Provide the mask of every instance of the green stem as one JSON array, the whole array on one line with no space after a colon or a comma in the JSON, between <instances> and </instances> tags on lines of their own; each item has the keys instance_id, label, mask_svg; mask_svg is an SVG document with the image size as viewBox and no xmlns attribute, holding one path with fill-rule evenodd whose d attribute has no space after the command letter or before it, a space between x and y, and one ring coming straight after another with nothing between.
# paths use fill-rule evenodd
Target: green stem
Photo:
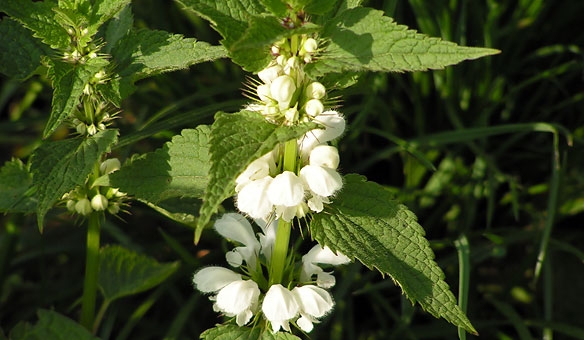
<instances>
[{"instance_id":1,"label":"green stem","mask_svg":"<svg viewBox=\"0 0 584 340\"><path fill-rule=\"evenodd\" d=\"M287 255L289 243L291 228L291 223L281 219L278 222L278 231L277 229L275 244L273 249L272 254L270 265L269 281L270 285L281 283L282 281Z\"/></svg>"},{"instance_id":2,"label":"green stem","mask_svg":"<svg viewBox=\"0 0 584 340\"><path fill-rule=\"evenodd\" d=\"M82 299L82 310L80 322L84 327L91 331L94 323L95 315L96 296L97 288L98 265L99 259L100 235L100 220L101 214L94 212L89 215L87 237L86 258L86 262L83 294Z\"/></svg>"},{"instance_id":3,"label":"green stem","mask_svg":"<svg viewBox=\"0 0 584 340\"><path fill-rule=\"evenodd\" d=\"M291 223L281 219L278 222L278 229L270 263L269 281L269 285L281 283L286 265L291 229ZM297 157L297 141L294 139L285 143L283 167L283 171L290 171L296 173Z\"/></svg>"}]
</instances>

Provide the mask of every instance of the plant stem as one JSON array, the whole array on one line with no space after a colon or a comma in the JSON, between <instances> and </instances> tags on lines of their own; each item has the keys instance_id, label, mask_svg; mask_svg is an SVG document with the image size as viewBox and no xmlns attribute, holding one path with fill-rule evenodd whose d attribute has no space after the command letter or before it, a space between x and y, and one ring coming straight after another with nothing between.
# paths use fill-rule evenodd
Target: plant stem
<instances>
[{"instance_id":1,"label":"plant stem","mask_svg":"<svg viewBox=\"0 0 584 340\"><path fill-rule=\"evenodd\" d=\"M100 235L100 222L101 213L94 212L89 215L87 236L86 257L86 262L84 284L84 289L82 299L82 310L80 322L84 327L91 331L94 323L95 315L96 296L97 288L98 265L99 259Z\"/></svg>"},{"instance_id":2,"label":"plant stem","mask_svg":"<svg viewBox=\"0 0 584 340\"><path fill-rule=\"evenodd\" d=\"M270 264L269 283L271 287L271 285L281 283L282 281L289 243L291 227L291 223L281 219L278 222L278 227Z\"/></svg>"},{"instance_id":3,"label":"plant stem","mask_svg":"<svg viewBox=\"0 0 584 340\"><path fill-rule=\"evenodd\" d=\"M282 219L279 219L275 242L270 263L269 284L277 284L282 282L283 275L288 251L291 228L291 222L288 222ZM297 155L297 142L295 139L286 142L284 152L283 170L296 173Z\"/></svg>"}]
</instances>

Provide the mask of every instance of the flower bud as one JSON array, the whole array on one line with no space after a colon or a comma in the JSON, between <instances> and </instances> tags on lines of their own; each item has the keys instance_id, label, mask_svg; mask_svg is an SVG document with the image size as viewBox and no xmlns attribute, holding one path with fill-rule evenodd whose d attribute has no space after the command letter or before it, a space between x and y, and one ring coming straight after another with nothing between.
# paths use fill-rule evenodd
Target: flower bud
<instances>
[{"instance_id":1,"label":"flower bud","mask_svg":"<svg viewBox=\"0 0 584 340\"><path fill-rule=\"evenodd\" d=\"M67 200L66 204L67 210L71 212L75 212L76 201L71 199L69 200Z\"/></svg>"},{"instance_id":2,"label":"flower bud","mask_svg":"<svg viewBox=\"0 0 584 340\"><path fill-rule=\"evenodd\" d=\"M97 127L93 124L87 126L87 131L88 135L93 136L91 135L95 135L97 132Z\"/></svg>"},{"instance_id":3,"label":"flower bud","mask_svg":"<svg viewBox=\"0 0 584 340\"><path fill-rule=\"evenodd\" d=\"M81 135L85 135L87 132L87 128L86 124L81 122L76 125L76 131Z\"/></svg>"},{"instance_id":4,"label":"flower bud","mask_svg":"<svg viewBox=\"0 0 584 340\"><path fill-rule=\"evenodd\" d=\"M303 49L307 52L309 53L313 53L317 51L318 45L315 39L312 38L308 38L304 43L303 45Z\"/></svg>"},{"instance_id":5,"label":"flower bud","mask_svg":"<svg viewBox=\"0 0 584 340\"><path fill-rule=\"evenodd\" d=\"M294 108L290 108L285 111L284 114L285 117L288 122L296 122L298 118L298 111L295 106Z\"/></svg>"},{"instance_id":6,"label":"flower bud","mask_svg":"<svg viewBox=\"0 0 584 340\"><path fill-rule=\"evenodd\" d=\"M98 194L92 198L91 203L91 207L96 211L103 211L107 209L108 205L108 200L104 195Z\"/></svg>"},{"instance_id":7,"label":"flower bud","mask_svg":"<svg viewBox=\"0 0 584 340\"><path fill-rule=\"evenodd\" d=\"M270 87L270 91L273 99L277 101L281 104L280 109L283 106L281 105L288 106L296 90L296 86L293 78L287 75L277 77L271 84Z\"/></svg>"},{"instance_id":8,"label":"flower bud","mask_svg":"<svg viewBox=\"0 0 584 340\"><path fill-rule=\"evenodd\" d=\"M115 215L119 213L120 209L120 204L116 202L110 202L108 205L107 210L110 214Z\"/></svg>"},{"instance_id":9,"label":"flower bud","mask_svg":"<svg viewBox=\"0 0 584 340\"><path fill-rule=\"evenodd\" d=\"M75 205L75 211L80 214L84 216L85 216L89 215L92 211L91 203L90 203L89 199L85 198L81 198Z\"/></svg>"},{"instance_id":10,"label":"flower bud","mask_svg":"<svg viewBox=\"0 0 584 340\"><path fill-rule=\"evenodd\" d=\"M318 82L312 82L306 87L305 91L305 95L307 98L318 99L322 99L326 94L326 89L322 83Z\"/></svg>"},{"instance_id":11,"label":"flower bud","mask_svg":"<svg viewBox=\"0 0 584 340\"><path fill-rule=\"evenodd\" d=\"M100 173L103 174L109 174L120 169L121 165L119 160L116 158L110 158L112 159L107 159L100 164Z\"/></svg>"},{"instance_id":12,"label":"flower bud","mask_svg":"<svg viewBox=\"0 0 584 340\"><path fill-rule=\"evenodd\" d=\"M305 105L304 109L306 113L307 114L311 117L315 117L319 115L324 111L324 107L321 101L317 99L310 99Z\"/></svg>"}]
</instances>

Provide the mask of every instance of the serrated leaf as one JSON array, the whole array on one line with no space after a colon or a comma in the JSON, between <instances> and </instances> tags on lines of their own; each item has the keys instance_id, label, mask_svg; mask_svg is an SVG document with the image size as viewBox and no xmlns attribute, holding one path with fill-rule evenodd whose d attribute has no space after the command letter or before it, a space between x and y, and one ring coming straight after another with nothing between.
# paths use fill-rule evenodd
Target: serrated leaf
<instances>
[{"instance_id":1,"label":"serrated leaf","mask_svg":"<svg viewBox=\"0 0 584 340\"><path fill-rule=\"evenodd\" d=\"M0 46L2 46L2 53L0 53L0 72L8 76L23 80L29 77L41 64L41 56L48 54L50 50L37 39L33 37L32 32L24 27L16 21L9 18L4 18L0 23Z\"/></svg>"},{"instance_id":2,"label":"serrated leaf","mask_svg":"<svg viewBox=\"0 0 584 340\"><path fill-rule=\"evenodd\" d=\"M34 36L40 39L52 48L65 50L70 46L70 37L66 31L55 19L55 13L53 9L57 4L52 1L43 1L15 0L5 0L0 3L0 11L6 13L14 19L20 22L27 28L34 32Z\"/></svg>"},{"instance_id":3,"label":"serrated leaf","mask_svg":"<svg viewBox=\"0 0 584 340\"><path fill-rule=\"evenodd\" d=\"M39 228L42 232L45 213L54 205L54 203L66 193L78 186L83 185L88 176L94 168L95 164L105 152L109 151L110 147L117 142L118 131L114 129L109 129L86 138L80 137L53 142L46 142L36 149L32 157L31 168L33 175L33 184L37 191L38 204L37 209L37 217Z\"/></svg>"},{"instance_id":4,"label":"serrated leaf","mask_svg":"<svg viewBox=\"0 0 584 340\"><path fill-rule=\"evenodd\" d=\"M366 181L364 177L356 175L346 175L344 188L327 209L326 213L316 214L310 226L311 234L320 244L329 246L333 251L339 251L353 259L357 259L368 267L374 267L384 274L388 274L397 283L412 302L417 302L427 311L437 317L441 317L453 324L476 335L476 331L459 306L448 285L444 280L444 274L434 260L434 255L426 238L424 230L418 223L415 215L403 205L395 201L392 194L376 183Z\"/></svg>"},{"instance_id":5,"label":"serrated leaf","mask_svg":"<svg viewBox=\"0 0 584 340\"><path fill-rule=\"evenodd\" d=\"M456 64L464 60L476 59L484 56L496 54L498 50L491 49L459 46L451 42L444 41L438 38L432 38L409 29L405 26L396 24L391 18L384 16L382 11L361 7L346 10L326 24L321 37L329 42L325 47L317 62L307 65L306 71L315 76L321 75L332 72L340 73L346 71L378 71L387 72L424 71L430 69L440 69L450 65Z\"/></svg>"},{"instance_id":6,"label":"serrated leaf","mask_svg":"<svg viewBox=\"0 0 584 340\"><path fill-rule=\"evenodd\" d=\"M26 165L17 159L14 159L6 162L0 169L0 212L5 213L9 212L28 213L33 213L36 209L36 201L27 193L30 191L32 184L32 175Z\"/></svg>"},{"instance_id":7,"label":"serrated leaf","mask_svg":"<svg viewBox=\"0 0 584 340\"><path fill-rule=\"evenodd\" d=\"M126 296L140 293L159 285L178 269L180 262L164 263L160 263L149 257L134 252L117 245L104 247L100 250L99 261L98 286L106 300L110 302L119 298Z\"/></svg>"},{"instance_id":8,"label":"serrated leaf","mask_svg":"<svg viewBox=\"0 0 584 340\"><path fill-rule=\"evenodd\" d=\"M46 138L67 118L71 115L76 106L79 102L85 86L94 75L108 64L107 60L100 58L93 58L84 63L73 64L59 61L51 60L49 63L50 67L48 71L48 75L52 82L54 88L53 93L51 114L42 135Z\"/></svg>"},{"instance_id":9,"label":"serrated leaf","mask_svg":"<svg viewBox=\"0 0 584 340\"><path fill-rule=\"evenodd\" d=\"M208 174L210 166L209 141L210 135L210 127L201 124L195 129L185 129L171 141L165 144L163 148L131 160L117 171L110 175L110 185L137 198L155 204L171 198L180 197L202 198L208 182Z\"/></svg>"},{"instance_id":10,"label":"serrated leaf","mask_svg":"<svg viewBox=\"0 0 584 340\"><path fill-rule=\"evenodd\" d=\"M294 8L303 9L306 13L311 14L321 15L326 13L333 9L338 0L320 0L316 1L312 0L294 0L290 2Z\"/></svg>"},{"instance_id":11,"label":"serrated leaf","mask_svg":"<svg viewBox=\"0 0 584 340\"><path fill-rule=\"evenodd\" d=\"M284 1L280 0L260 0L260 3L269 11L273 14L278 17L283 18L287 16L289 10L287 5Z\"/></svg>"},{"instance_id":12,"label":"serrated leaf","mask_svg":"<svg viewBox=\"0 0 584 340\"><path fill-rule=\"evenodd\" d=\"M221 325L207 330L200 335L201 340L299 340L301 339L291 333L281 332L273 333L269 330L263 330L257 327L252 328L246 327L241 327L233 325Z\"/></svg>"},{"instance_id":13,"label":"serrated leaf","mask_svg":"<svg viewBox=\"0 0 584 340\"><path fill-rule=\"evenodd\" d=\"M137 80L163 73L187 68L195 64L226 57L226 52L222 46L213 46L207 43L198 41L193 38L185 38L181 35L160 31L143 29L135 31L121 38L120 42L112 51L112 55L118 67L119 74L122 78L120 88L122 99L134 91L133 85Z\"/></svg>"},{"instance_id":14,"label":"serrated leaf","mask_svg":"<svg viewBox=\"0 0 584 340\"><path fill-rule=\"evenodd\" d=\"M276 145L301 136L308 131L317 128L317 124L311 123L302 124L295 126L280 126L267 122L261 114L244 110L238 113L230 114L221 112L217 113L211 132L210 150L211 156L211 163L209 183L206 189L195 233L195 242L197 242L203 229L223 201L233 194L236 177L254 160L273 150Z\"/></svg>"},{"instance_id":15,"label":"serrated leaf","mask_svg":"<svg viewBox=\"0 0 584 340\"><path fill-rule=\"evenodd\" d=\"M72 339L79 340L99 340L99 338L95 337L85 328L76 322L54 311L39 309L37 313L39 319L37 323L33 326L26 324L20 324L11 331L10 339L15 340L68 340Z\"/></svg>"}]
</instances>

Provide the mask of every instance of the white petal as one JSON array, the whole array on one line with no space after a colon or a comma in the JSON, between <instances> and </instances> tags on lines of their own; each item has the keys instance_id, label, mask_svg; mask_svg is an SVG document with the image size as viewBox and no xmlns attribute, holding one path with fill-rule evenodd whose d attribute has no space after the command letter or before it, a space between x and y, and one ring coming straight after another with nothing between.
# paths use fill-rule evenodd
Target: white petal
<instances>
[{"instance_id":1,"label":"white petal","mask_svg":"<svg viewBox=\"0 0 584 340\"><path fill-rule=\"evenodd\" d=\"M278 221L279 220L275 220L266 226L265 221L263 224L259 224L262 228L265 234L259 234L259 238L261 246L261 253L270 261L273 248L275 243Z\"/></svg>"},{"instance_id":2,"label":"white petal","mask_svg":"<svg viewBox=\"0 0 584 340\"><path fill-rule=\"evenodd\" d=\"M257 86L256 92L260 100L265 102L269 102L271 99L271 94L269 85L264 84L262 85Z\"/></svg>"},{"instance_id":3,"label":"white petal","mask_svg":"<svg viewBox=\"0 0 584 340\"><path fill-rule=\"evenodd\" d=\"M321 101L317 99L310 99L305 105L304 109L306 113L307 114L311 117L315 117L323 113L324 107Z\"/></svg>"},{"instance_id":4,"label":"white petal","mask_svg":"<svg viewBox=\"0 0 584 340\"><path fill-rule=\"evenodd\" d=\"M329 289L333 287L336 283L336 279L335 278L332 274L322 271L318 273L317 272L317 277L316 284L320 287L327 289Z\"/></svg>"},{"instance_id":5,"label":"white petal","mask_svg":"<svg viewBox=\"0 0 584 340\"><path fill-rule=\"evenodd\" d=\"M216 304L223 312L235 315L251 308L253 304L258 302L260 291L257 284L251 280L237 280L222 288L217 295Z\"/></svg>"},{"instance_id":6,"label":"white petal","mask_svg":"<svg viewBox=\"0 0 584 340\"><path fill-rule=\"evenodd\" d=\"M210 266L212 267L206 267L200 270L194 274L193 281L196 286L198 290L204 293L208 293L215 292L223 288L234 281L241 280L241 275L230 270L226 268L220 267Z\"/></svg>"},{"instance_id":7,"label":"white petal","mask_svg":"<svg viewBox=\"0 0 584 340\"><path fill-rule=\"evenodd\" d=\"M248 323L254 314L251 310L244 310L244 311L238 314L237 313L236 321L237 325L241 327Z\"/></svg>"},{"instance_id":8,"label":"white petal","mask_svg":"<svg viewBox=\"0 0 584 340\"><path fill-rule=\"evenodd\" d=\"M321 83L317 82L311 82L306 88L304 94L309 98L315 99L319 99L323 98L326 94L326 88Z\"/></svg>"},{"instance_id":9,"label":"white petal","mask_svg":"<svg viewBox=\"0 0 584 340\"><path fill-rule=\"evenodd\" d=\"M324 208L323 202L324 203L330 203L330 201L325 197L314 194L307 202L309 208L313 211L319 213L317 212L321 212Z\"/></svg>"},{"instance_id":10,"label":"white petal","mask_svg":"<svg viewBox=\"0 0 584 340\"><path fill-rule=\"evenodd\" d=\"M341 189L343 184L341 176L334 169L313 165L307 165L302 168L300 172L300 176L304 184L313 192L318 195L326 197L333 195L337 191Z\"/></svg>"},{"instance_id":11,"label":"white petal","mask_svg":"<svg viewBox=\"0 0 584 340\"><path fill-rule=\"evenodd\" d=\"M325 129L315 129L306 133L301 142L301 151L302 155L307 157L311 150L317 145L322 144L335 139L342 135L345 129L345 120L338 112L331 110L324 112L313 119L313 121L323 126Z\"/></svg>"},{"instance_id":12,"label":"white petal","mask_svg":"<svg viewBox=\"0 0 584 340\"><path fill-rule=\"evenodd\" d=\"M310 153L309 160L309 164L312 165L325 167L333 169L337 169L340 161L338 150L336 147L324 144L322 144L315 147Z\"/></svg>"},{"instance_id":13,"label":"white petal","mask_svg":"<svg viewBox=\"0 0 584 340\"><path fill-rule=\"evenodd\" d=\"M286 329L288 326L288 321L298 315L299 309L298 305L291 291L279 284L271 286L264 298L262 305L262 310L267 320L271 322L274 332L278 331L280 327Z\"/></svg>"},{"instance_id":14,"label":"white petal","mask_svg":"<svg viewBox=\"0 0 584 340\"><path fill-rule=\"evenodd\" d=\"M233 251L230 251L226 253L226 260L230 266L234 267L239 267L242 265L243 261L243 257L239 252L234 249Z\"/></svg>"},{"instance_id":15,"label":"white petal","mask_svg":"<svg viewBox=\"0 0 584 340\"><path fill-rule=\"evenodd\" d=\"M313 321L309 318L305 316L301 316L296 322L296 323L304 332L308 333L312 331L314 327L313 326Z\"/></svg>"},{"instance_id":16,"label":"white petal","mask_svg":"<svg viewBox=\"0 0 584 340\"><path fill-rule=\"evenodd\" d=\"M270 169L270 164L268 160L270 158L261 157L248 165L244 171L236 179L236 192L240 191L243 186L251 181L261 179L269 175ZM265 155L271 157L271 153Z\"/></svg>"},{"instance_id":17,"label":"white petal","mask_svg":"<svg viewBox=\"0 0 584 340\"><path fill-rule=\"evenodd\" d=\"M282 66L278 65L274 65L266 68L259 72L258 76L264 83L269 84L279 76L283 71Z\"/></svg>"},{"instance_id":18,"label":"white petal","mask_svg":"<svg viewBox=\"0 0 584 340\"><path fill-rule=\"evenodd\" d=\"M348 263L351 261L348 257L338 251L336 255L329 247L321 247L318 243L305 255L302 257L302 261L305 262L326 264L333 265L340 265Z\"/></svg>"},{"instance_id":19,"label":"white petal","mask_svg":"<svg viewBox=\"0 0 584 340\"><path fill-rule=\"evenodd\" d=\"M298 207L299 206L294 206L288 207L281 205L275 207L276 215L277 217L289 222L297 215Z\"/></svg>"},{"instance_id":20,"label":"white petal","mask_svg":"<svg viewBox=\"0 0 584 340\"><path fill-rule=\"evenodd\" d=\"M277 205L282 205L288 207L296 206L301 203L304 197L304 190L302 180L292 172L288 171L284 171L284 172L276 176L270 184L267 191L267 195L272 204Z\"/></svg>"},{"instance_id":21,"label":"white petal","mask_svg":"<svg viewBox=\"0 0 584 340\"><path fill-rule=\"evenodd\" d=\"M322 317L332 310L334 303L329 292L322 288L312 285L306 285L299 287L295 287L292 291L301 312L316 318Z\"/></svg>"},{"instance_id":22,"label":"white petal","mask_svg":"<svg viewBox=\"0 0 584 340\"><path fill-rule=\"evenodd\" d=\"M258 180L252 181L245 185L238 194L236 204L239 210L247 214L253 218L265 218L273 211L273 206L268 198L267 193L268 188L273 179L269 176Z\"/></svg>"},{"instance_id":23,"label":"white petal","mask_svg":"<svg viewBox=\"0 0 584 340\"><path fill-rule=\"evenodd\" d=\"M226 239L232 240L251 248L255 248L259 249L259 244L251 225L247 219L240 214L234 213L225 213L220 219L216 220L214 227L216 231Z\"/></svg>"},{"instance_id":24,"label":"white petal","mask_svg":"<svg viewBox=\"0 0 584 340\"><path fill-rule=\"evenodd\" d=\"M296 86L293 78L287 75L283 75L276 78L271 82L270 87L270 91L273 99L281 103L289 103L293 96L296 90Z\"/></svg>"}]
</instances>

